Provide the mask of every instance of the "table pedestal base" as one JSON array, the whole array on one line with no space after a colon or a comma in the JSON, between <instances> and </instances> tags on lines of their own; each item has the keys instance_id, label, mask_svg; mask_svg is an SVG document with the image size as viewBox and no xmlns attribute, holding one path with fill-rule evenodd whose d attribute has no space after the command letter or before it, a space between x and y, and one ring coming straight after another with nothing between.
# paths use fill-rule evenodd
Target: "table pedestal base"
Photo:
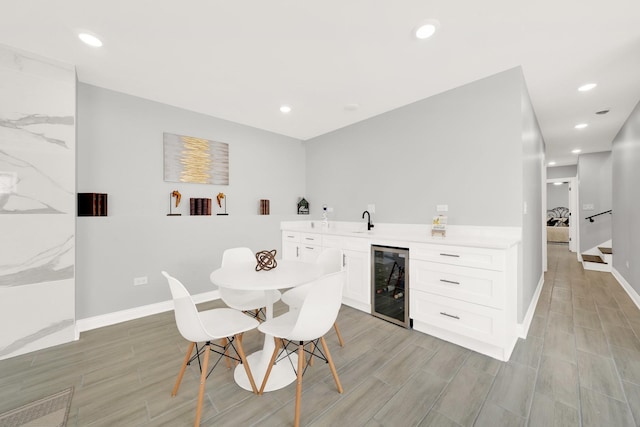
<instances>
[{"instance_id":1,"label":"table pedestal base","mask_svg":"<svg viewBox=\"0 0 640 427\"><path fill-rule=\"evenodd\" d=\"M283 388L296 381L296 375L292 365L297 367L297 354L295 353L290 355L290 359L286 357L273 366L268 381L264 390L265 392L277 390ZM258 391L261 386L272 353L269 353L269 357L263 357L263 350L247 355L247 360L256 384ZM234 378L237 384L245 390L252 391L250 383L243 366L239 364L234 371ZM266 358L267 364L263 363Z\"/></svg>"}]
</instances>

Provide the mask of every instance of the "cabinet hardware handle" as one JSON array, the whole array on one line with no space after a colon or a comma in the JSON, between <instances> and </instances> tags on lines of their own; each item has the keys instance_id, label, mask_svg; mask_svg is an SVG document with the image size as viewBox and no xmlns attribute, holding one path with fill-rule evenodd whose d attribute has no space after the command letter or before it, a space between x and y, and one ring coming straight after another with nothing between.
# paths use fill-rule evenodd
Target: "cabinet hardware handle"
<instances>
[{"instance_id":1,"label":"cabinet hardware handle","mask_svg":"<svg viewBox=\"0 0 640 427\"><path fill-rule=\"evenodd\" d=\"M342 254L342 264L344 268L346 265L346 255L344 254Z\"/></svg>"},{"instance_id":2,"label":"cabinet hardware handle","mask_svg":"<svg viewBox=\"0 0 640 427\"><path fill-rule=\"evenodd\" d=\"M311 240L312 241L316 239L314 238L310 238L306 237L305 240Z\"/></svg>"},{"instance_id":3,"label":"cabinet hardware handle","mask_svg":"<svg viewBox=\"0 0 640 427\"><path fill-rule=\"evenodd\" d=\"M453 254L441 253L440 254L441 256L454 257L460 257L460 255Z\"/></svg>"},{"instance_id":4,"label":"cabinet hardware handle","mask_svg":"<svg viewBox=\"0 0 640 427\"><path fill-rule=\"evenodd\" d=\"M448 317L454 318L459 320L460 318L457 316L449 314L445 312L440 312L440 314Z\"/></svg>"},{"instance_id":5,"label":"cabinet hardware handle","mask_svg":"<svg viewBox=\"0 0 640 427\"><path fill-rule=\"evenodd\" d=\"M447 283L451 284L460 285L460 282L453 281L444 279L440 279L441 282Z\"/></svg>"},{"instance_id":6,"label":"cabinet hardware handle","mask_svg":"<svg viewBox=\"0 0 640 427\"><path fill-rule=\"evenodd\" d=\"M312 250L315 248L307 246L306 249Z\"/></svg>"},{"instance_id":7,"label":"cabinet hardware handle","mask_svg":"<svg viewBox=\"0 0 640 427\"><path fill-rule=\"evenodd\" d=\"M300 257L299 256L299 247L296 246L296 258Z\"/></svg>"},{"instance_id":8,"label":"cabinet hardware handle","mask_svg":"<svg viewBox=\"0 0 640 427\"><path fill-rule=\"evenodd\" d=\"M296 236L291 235L287 235L288 238L293 238Z\"/></svg>"}]
</instances>

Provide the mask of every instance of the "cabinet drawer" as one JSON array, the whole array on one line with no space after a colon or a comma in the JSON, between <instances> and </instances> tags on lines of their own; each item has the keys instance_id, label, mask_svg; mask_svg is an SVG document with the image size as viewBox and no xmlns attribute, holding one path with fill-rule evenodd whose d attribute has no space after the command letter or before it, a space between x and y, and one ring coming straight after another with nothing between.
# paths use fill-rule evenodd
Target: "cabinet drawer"
<instances>
[{"instance_id":1,"label":"cabinet drawer","mask_svg":"<svg viewBox=\"0 0 640 427\"><path fill-rule=\"evenodd\" d=\"M501 309L504 308L504 278L502 272L444 264L419 260L413 260L410 265L410 286L412 290L424 291L473 303L480 304Z\"/></svg>"},{"instance_id":2,"label":"cabinet drawer","mask_svg":"<svg viewBox=\"0 0 640 427\"><path fill-rule=\"evenodd\" d=\"M447 264L489 269L494 270L505 270L505 256L504 251L492 249L478 248L455 246L428 244L417 244L410 247L410 253L411 259L430 261Z\"/></svg>"},{"instance_id":3,"label":"cabinet drawer","mask_svg":"<svg viewBox=\"0 0 640 427\"><path fill-rule=\"evenodd\" d=\"M371 244L369 239L363 238L343 238L343 249L347 250L351 250L361 252L369 252L371 249Z\"/></svg>"},{"instance_id":4,"label":"cabinet drawer","mask_svg":"<svg viewBox=\"0 0 640 427\"><path fill-rule=\"evenodd\" d=\"M414 319L458 334L489 343L500 344L502 335L504 316L502 311L425 292L416 291L410 293L410 317Z\"/></svg>"},{"instance_id":5,"label":"cabinet drawer","mask_svg":"<svg viewBox=\"0 0 640 427\"><path fill-rule=\"evenodd\" d=\"M293 242L299 242L300 240L300 233L298 232L288 231L284 230L286 231L282 231L282 236L283 242L288 242L286 241Z\"/></svg>"},{"instance_id":6,"label":"cabinet drawer","mask_svg":"<svg viewBox=\"0 0 640 427\"><path fill-rule=\"evenodd\" d=\"M300 233L300 243L303 245L315 245L320 246L322 243L322 236L321 234L311 233Z\"/></svg>"}]
</instances>

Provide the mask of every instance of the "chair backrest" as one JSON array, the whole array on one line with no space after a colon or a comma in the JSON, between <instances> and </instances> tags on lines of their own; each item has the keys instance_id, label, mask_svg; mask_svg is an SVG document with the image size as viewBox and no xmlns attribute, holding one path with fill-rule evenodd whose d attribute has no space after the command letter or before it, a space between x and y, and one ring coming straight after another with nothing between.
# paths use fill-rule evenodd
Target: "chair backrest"
<instances>
[{"instance_id":1,"label":"chair backrest","mask_svg":"<svg viewBox=\"0 0 640 427\"><path fill-rule=\"evenodd\" d=\"M335 248L325 248L320 254L316 260L316 264L321 265L325 274L335 273L342 270L342 250Z\"/></svg>"},{"instance_id":2,"label":"chair backrest","mask_svg":"<svg viewBox=\"0 0 640 427\"><path fill-rule=\"evenodd\" d=\"M227 249L223 252L221 267L230 266L237 264L256 261L254 253L249 248L245 247L239 247L235 248Z\"/></svg>"},{"instance_id":3,"label":"chair backrest","mask_svg":"<svg viewBox=\"0 0 640 427\"><path fill-rule=\"evenodd\" d=\"M346 272L340 271L323 276L310 284L309 285L309 291L299 311L296 323L290 334L286 338L293 341L305 341L319 338L325 335L331 328L335 322L341 306L342 300L343 283L344 283Z\"/></svg>"},{"instance_id":4,"label":"chair backrest","mask_svg":"<svg viewBox=\"0 0 640 427\"><path fill-rule=\"evenodd\" d=\"M259 307L244 307L245 301L255 298L256 292L254 291L242 291L219 287L219 289L221 300L230 307L242 310L247 309L254 309ZM223 252L221 267L226 267L248 263L255 263L256 259L254 253L248 247L239 247L227 249Z\"/></svg>"},{"instance_id":5,"label":"chair backrest","mask_svg":"<svg viewBox=\"0 0 640 427\"><path fill-rule=\"evenodd\" d=\"M187 290L181 282L164 271L162 271L163 276L167 278L174 303L174 312L177 326L179 331L184 338L192 342L199 342L208 341L211 339L200 319L196 306Z\"/></svg>"}]
</instances>

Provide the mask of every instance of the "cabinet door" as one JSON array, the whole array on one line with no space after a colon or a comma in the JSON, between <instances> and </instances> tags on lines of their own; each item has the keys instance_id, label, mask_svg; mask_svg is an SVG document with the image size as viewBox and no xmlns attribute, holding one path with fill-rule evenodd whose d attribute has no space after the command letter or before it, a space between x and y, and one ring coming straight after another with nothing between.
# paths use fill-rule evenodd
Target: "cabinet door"
<instances>
[{"instance_id":1,"label":"cabinet door","mask_svg":"<svg viewBox=\"0 0 640 427\"><path fill-rule=\"evenodd\" d=\"M299 260L300 256L299 243L292 241L283 240L282 245L282 259L287 260Z\"/></svg>"},{"instance_id":2,"label":"cabinet door","mask_svg":"<svg viewBox=\"0 0 640 427\"><path fill-rule=\"evenodd\" d=\"M358 309L370 312L371 301L370 296L370 272L369 253L347 250L343 250L343 266L346 271L346 280L343 292L343 302L346 304Z\"/></svg>"}]
</instances>

